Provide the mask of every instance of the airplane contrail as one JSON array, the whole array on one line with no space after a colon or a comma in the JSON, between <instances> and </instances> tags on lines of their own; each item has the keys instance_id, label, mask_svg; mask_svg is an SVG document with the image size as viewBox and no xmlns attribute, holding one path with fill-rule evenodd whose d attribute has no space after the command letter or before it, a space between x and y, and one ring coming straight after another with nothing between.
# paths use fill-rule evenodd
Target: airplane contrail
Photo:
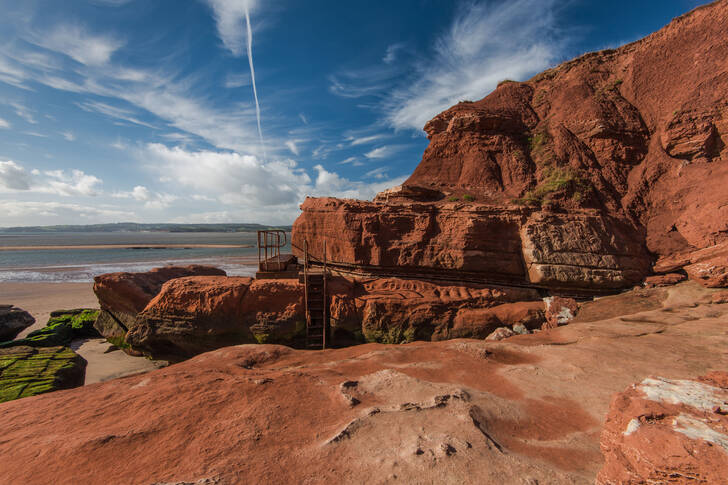
<instances>
[{"instance_id":1,"label":"airplane contrail","mask_svg":"<svg viewBox=\"0 0 728 485\"><path fill-rule=\"evenodd\" d=\"M244 6L247 34L247 53L251 75L252 85L255 102L257 123L258 132L264 160L266 159L266 154L262 131L261 124L261 118L256 83L254 66L252 52L252 31L250 21L248 2L244 1Z\"/></svg>"}]
</instances>

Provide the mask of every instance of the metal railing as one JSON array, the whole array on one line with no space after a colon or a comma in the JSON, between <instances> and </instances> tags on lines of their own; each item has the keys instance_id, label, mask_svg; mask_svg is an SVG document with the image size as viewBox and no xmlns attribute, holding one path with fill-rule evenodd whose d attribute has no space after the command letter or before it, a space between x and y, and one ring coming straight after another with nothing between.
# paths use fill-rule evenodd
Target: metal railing
<instances>
[{"instance_id":1,"label":"metal railing","mask_svg":"<svg viewBox=\"0 0 728 485\"><path fill-rule=\"evenodd\" d=\"M269 259L277 259L277 270L281 271L281 265L280 252L281 248L285 247L287 243L287 237L285 231L281 230L258 230L257 237L259 270L264 271L268 271Z\"/></svg>"}]
</instances>

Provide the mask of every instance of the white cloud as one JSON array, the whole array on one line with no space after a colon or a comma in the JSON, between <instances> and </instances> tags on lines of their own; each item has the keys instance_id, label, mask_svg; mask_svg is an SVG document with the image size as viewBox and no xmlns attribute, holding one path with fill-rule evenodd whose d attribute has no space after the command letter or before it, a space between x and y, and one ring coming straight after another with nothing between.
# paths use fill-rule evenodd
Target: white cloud
<instances>
[{"instance_id":1,"label":"white cloud","mask_svg":"<svg viewBox=\"0 0 728 485\"><path fill-rule=\"evenodd\" d=\"M1 118L0 119L0 128L2 128L7 129L11 127L10 123L7 121Z\"/></svg>"},{"instance_id":2,"label":"white cloud","mask_svg":"<svg viewBox=\"0 0 728 485\"><path fill-rule=\"evenodd\" d=\"M32 189L36 191L51 193L66 196L97 196L99 188L103 181L95 176L86 174L82 170L73 169L69 173L63 170L56 170L43 172L48 178L44 181L40 182Z\"/></svg>"},{"instance_id":3,"label":"white cloud","mask_svg":"<svg viewBox=\"0 0 728 485\"><path fill-rule=\"evenodd\" d=\"M404 147L400 145L387 145L380 147L376 148L364 154L365 157L371 159L383 159L388 158L394 155L403 149Z\"/></svg>"},{"instance_id":4,"label":"white cloud","mask_svg":"<svg viewBox=\"0 0 728 485\"><path fill-rule=\"evenodd\" d=\"M68 131L66 132L62 132L61 135L68 141L75 141L76 137L75 136L72 132Z\"/></svg>"},{"instance_id":5,"label":"white cloud","mask_svg":"<svg viewBox=\"0 0 728 485\"><path fill-rule=\"evenodd\" d=\"M503 79L523 80L553 64L560 56L563 43L556 34L554 11L556 0L516 0L497 4L490 2L470 4L458 14L447 32L436 41L434 58L417 67L417 77L391 93L385 105L386 119L393 128L408 128L421 129L427 121L443 110L463 99L480 99L490 92Z\"/></svg>"},{"instance_id":6,"label":"white cloud","mask_svg":"<svg viewBox=\"0 0 728 485\"><path fill-rule=\"evenodd\" d=\"M289 140L285 142L285 144L291 152L295 155L299 155L299 153L300 153L295 140Z\"/></svg>"},{"instance_id":7,"label":"white cloud","mask_svg":"<svg viewBox=\"0 0 728 485\"><path fill-rule=\"evenodd\" d=\"M97 206L87 206L79 204L56 202L0 200L0 214L2 214L2 224L7 226L18 225L28 225L28 221L33 220L32 224L45 225L59 224L63 221L77 221L81 218L84 223L100 223L136 220L136 216L133 212L120 210L111 207Z\"/></svg>"},{"instance_id":8,"label":"white cloud","mask_svg":"<svg viewBox=\"0 0 728 485\"><path fill-rule=\"evenodd\" d=\"M0 161L0 186L13 190L29 190L31 181L29 173L21 166L12 161Z\"/></svg>"},{"instance_id":9,"label":"white cloud","mask_svg":"<svg viewBox=\"0 0 728 485\"><path fill-rule=\"evenodd\" d=\"M387 64L393 63L397 58L398 52L404 48L404 43L395 43L387 47L385 55L382 60Z\"/></svg>"},{"instance_id":10,"label":"white cloud","mask_svg":"<svg viewBox=\"0 0 728 485\"><path fill-rule=\"evenodd\" d=\"M329 76L329 89L331 93L340 97L349 98L357 98L369 96L375 96L382 97L386 90L393 88L397 78L401 71L398 67L390 65L384 66L371 66L361 69L351 69L343 70L334 75Z\"/></svg>"},{"instance_id":11,"label":"white cloud","mask_svg":"<svg viewBox=\"0 0 728 485\"><path fill-rule=\"evenodd\" d=\"M251 84L251 79L250 74L231 74L227 75L224 85L225 87L230 89L243 87Z\"/></svg>"},{"instance_id":12,"label":"white cloud","mask_svg":"<svg viewBox=\"0 0 728 485\"><path fill-rule=\"evenodd\" d=\"M125 199L132 199L144 203L144 208L158 210L168 208L171 204L179 199L179 197L168 193L159 193L150 191L147 187L138 185L128 192L117 192L111 195L112 197Z\"/></svg>"},{"instance_id":13,"label":"white cloud","mask_svg":"<svg viewBox=\"0 0 728 485\"><path fill-rule=\"evenodd\" d=\"M245 50L245 38L246 34L244 28L245 8L247 7L251 12L257 5L257 0L207 0L207 2L213 10L213 14L215 18L219 35L225 47L229 50L236 56L241 56Z\"/></svg>"},{"instance_id":14,"label":"white cloud","mask_svg":"<svg viewBox=\"0 0 728 485\"><path fill-rule=\"evenodd\" d=\"M87 112L97 112L113 118L120 119L131 123L150 128L155 129L157 128L153 125L145 122L138 119L132 111L110 105L106 103L89 101L89 102L76 103L77 106Z\"/></svg>"},{"instance_id":15,"label":"white cloud","mask_svg":"<svg viewBox=\"0 0 728 485\"><path fill-rule=\"evenodd\" d=\"M232 208L208 213L192 214L184 220L202 220L194 217L203 217L207 220L233 220L236 214L246 214L245 218L237 220L264 221L274 217L277 222L290 223L299 212L298 206L306 196L327 196L370 199L379 191L401 183L405 177L388 180L383 179L374 184L349 180L318 165L314 167L315 176L311 177L292 160L280 160L265 162L254 156L235 153L204 150L200 151L191 151L178 147L171 148L161 144L148 144L139 156L150 164L149 168L158 172L163 183L194 190L196 200L214 199Z\"/></svg>"},{"instance_id":16,"label":"white cloud","mask_svg":"<svg viewBox=\"0 0 728 485\"><path fill-rule=\"evenodd\" d=\"M79 26L67 24L58 26L53 30L46 33L33 35L32 38L34 43L47 49L62 53L85 65L97 66L107 64L115 51L124 45L123 41L107 35L98 35L89 33Z\"/></svg>"},{"instance_id":17,"label":"white cloud","mask_svg":"<svg viewBox=\"0 0 728 485\"><path fill-rule=\"evenodd\" d=\"M370 177L378 179L382 179L386 178L386 174L388 171L388 167L380 167L366 173L365 175L366 177Z\"/></svg>"},{"instance_id":18,"label":"white cloud","mask_svg":"<svg viewBox=\"0 0 728 485\"><path fill-rule=\"evenodd\" d=\"M41 171L37 169L27 170L22 166L12 161L0 162L0 186L11 191L27 191L37 193L44 193L62 196L96 196L102 183L101 179L85 173L81 170L74 169L69 171L59 170Z\"/></svg>"},{"instance_id":19,"label":"white cloud","mask_svg":"<svg viewBox=\"0 0 728 485\"><path fill-rule=\"evenodd\" d=\"M298 115L302 122L307 125L309 122L307 118L304 113L299 113L299 115Z\"/></svg>"},{"instance_id":20,"label":"white cloud","mask_svg":"<svg viewBox=\"0 0 728 485\"><path fill-rule=\"evenodd\" d=\"M32 114L30 109L20 103L14 102L9 104L15 109L16 115L24 120L28 123L33 124L37 124L37 122Z\"/></svg>"},{"instance_id":21,"label":"white cloud","mask_svg":"<svg viewBox=\"0 0 728 485\"><path fill-rule=\"evenodd\" d=\"M343 165L350 164L354 166L359 166L363 165L359 160L357 157L352 156L345 159L337 163L340 165Z\"/></svg>"},{"instance_id":22,"label":"white cloud","mask_svg":"<svg viewBox=\"0 0 728 485\"><path fill-rule=\"evenodd\" d=\"M386 135L380 134L375 134L377 135L366 136L355 138L352 137L347 139L351 141L351 146L355 146L364 144L368 144L387 137Z\"/></svg>"}]
</instances>

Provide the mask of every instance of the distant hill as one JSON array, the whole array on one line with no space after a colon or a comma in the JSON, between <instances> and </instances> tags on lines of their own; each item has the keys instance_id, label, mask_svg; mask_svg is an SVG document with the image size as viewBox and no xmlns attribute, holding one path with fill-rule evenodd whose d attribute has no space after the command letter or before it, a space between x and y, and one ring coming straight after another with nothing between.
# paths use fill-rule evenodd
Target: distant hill
<instances>
[{"instance_id":1,"label":"distant hill","mask_svg":"<svg viewBox=\"0 0 728 485\"><path fill-rule=\"evenodd\" d=\"M114 223L112 224L74 225L35 226L0 228L0 234L32 232L50 233L67 232L180 232L253 232L259 230L279 229L287 231L291 231L291 226L268 226L257 224L232 223L210 224L169 224L165 223L153 224L131 223Z\"/></svg>"}]
</instances>

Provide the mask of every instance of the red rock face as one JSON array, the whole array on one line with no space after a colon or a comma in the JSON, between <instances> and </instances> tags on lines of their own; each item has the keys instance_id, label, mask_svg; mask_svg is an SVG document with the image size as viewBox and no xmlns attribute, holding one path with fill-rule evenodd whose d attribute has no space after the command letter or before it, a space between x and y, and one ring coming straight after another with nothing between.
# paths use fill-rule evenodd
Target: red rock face
<instances>
[{"instance_id":1,"label":"red rock face","mask_svg":"<svg viewBox=\"0 0 728 485\"><path fill-rule=\"evenodd\" d=\"M181 267L176 266L155 268L147 272L139 273L110 273L101 275L94 278L94 290L102 310L109 310L135 314L142 311L147 304L158 294L163 284L172 279L189 276L225 276L225 272L217 268L199 265L192 265Z\"/></svg>"},{"instance_id":2,"label":"red rock face","mask_svg":"<svg viewBox=\"0 0 728 485\"><path fill-rule=\"evenodd\" d=\"M524 83L506 82L479 102L463 102L434 117L425 127L430 143L418 167L400 190L385 192L372 203L308 198L294 227L293 243L302 248L304 239L319 257L325 238L333 262L356 266L374 266L413 272L449 270L458 274L475 273L483 280L509 279L549 288L609 289L627 287L647 277L653 260L665 261L682 254L688 261L697 250L728 243L728 78L724 75L728 46L723 37L728 28L728 2L722 1L697 9L642 40L616 49L586 55L545 72ZM712 271L699 266L687 274L715 287L727 285L725 254Z\"/></svg>"},{"instance_id":3,"label":"red rock face","mask_svg":"<svg viewBox=\"0 0 728 485\"><path fill-rule=\"evenodd\" d=\"M158 294L165 282L176 278L199 275L212 275L225 276L225 272L217 268L200 265L190 265L182 267L171 266L167 267L155 268L147 272L133 273L124 272L103 274L94 278L94 291L99 301L101 312L94 326L104 337L123 340L128 330L134 326L137 314Z\"/></svg>"},{"instance_id":4,"label":"red rock face","mask_svg":"<svg viewBox=\"0 0 728 485\"><path fill-rule=\"evenodd\" d=\"M541 327L544 322L544 304L536 290L523 288L489 286L477 284L446 284L430 281L387 278L355 281L334 277L329 283L331 327L334 345L364 342L401 343L416 340L441 340L466 337L484 338L497 328L521 325L524 332ZM159 293L136 318L125 339L131 347L160 359L177 361L211 350L226 346L252 342L296 344L305 333L304 288L297 280L255 280L237 277L186 277L171 280L164 285Z\"/></svg>"},{"instance_id":5,"label":"red rock face","mask_svg":"<svg viewBox=\"0 0 728 485\"><path fill-rule=\"evenodd\" d=\"M307 198L302 206L303 212L294 225L293 234L294 252L300 253L307 240L310 255L323 259L323 242L327 243L327 258L338 266L359 267L386 272L424 276L450 276L454 279L474 278L495 283L515 283L552 288L610 289L631 286L640 281L649 270L647 255L634 228L625 222L589 209L579 209L567 214L546 213L519 206L501 207L474 203L466 204L455 202L433 203L400 202L394 203L371 203L363 201Z\"/></svg>"},{"instance_id":6,"label":"red rock face","mask_svg":"<svg viewBox=\"0 0 728 485\"><path fill-rule=\"evenodd\" d=\"M210 350L229 345L254 341L251 331L243 322L242 308L244 298L252 282L252 278L217 276L194 276L173 279L164 284L159 293L136 318L136 322L126 336L126 341L132 348L146 352L157 358L176 361Z\"/></svg>"},{"instance_id":7,"label":"red rock face","mask_svg":"<svg viewBox=\"0 0 728 485\"><path fill-rule=\"evenodd\" d=\"M728 372L713 372L697 381L648 378L613 398L601 438L601 448L605 458L605 464L598 476L596 483L600 485L614 484L663 483L725 483L728 473L728 382Z\"/></svg>"}]
</instances>

